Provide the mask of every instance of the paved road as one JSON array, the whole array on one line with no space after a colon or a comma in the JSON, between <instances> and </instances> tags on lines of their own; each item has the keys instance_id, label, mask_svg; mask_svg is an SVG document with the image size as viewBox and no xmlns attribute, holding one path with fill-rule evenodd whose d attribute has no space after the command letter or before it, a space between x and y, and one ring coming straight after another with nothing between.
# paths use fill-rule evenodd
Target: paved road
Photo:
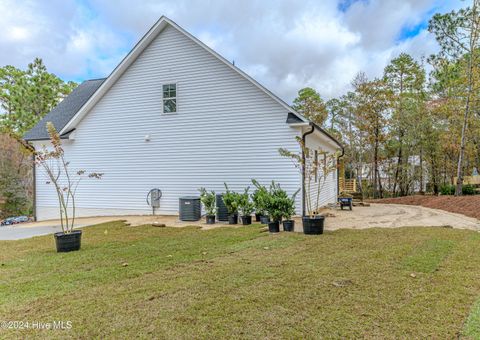
<instances>
[{"instance_id":1,"label":"paved road","mask_svg":"<svg viewBox=\"0 0 480 340\"><path fill-rule=\"evenodd\" d=\"M33 227L7 226L0 226L0 240L15 240L33 237L36 236L51 234L55 232L59 231L59 229L55 227Z\"/></svg>"},{"instance_id":2,"label":"paved road","mask_svg":"<svg viewBox=\"0 0 480 340\"><path fill-rule=\"evenodd\" d=\"M16 240L51 234L58 232L62 230L60 226L53 226L23 227L19 225L15 226L0 226L0 240Z\"/></svg>"}]
</instances>

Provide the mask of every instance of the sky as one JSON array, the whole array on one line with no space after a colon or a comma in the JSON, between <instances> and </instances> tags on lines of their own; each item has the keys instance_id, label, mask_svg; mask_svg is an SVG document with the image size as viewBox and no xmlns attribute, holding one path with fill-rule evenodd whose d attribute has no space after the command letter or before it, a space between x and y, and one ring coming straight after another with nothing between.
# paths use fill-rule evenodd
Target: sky
<instances>
[{"instance_id":1,"label":"sky","mask_svg":"<svg viewBox=\"0 0 480 340\"><path fill-rule=\"evenodd\" d=\"M80 81L107 76L160 16L165 15L239 67L287 102L291 102L300 88L308 86L315 88L324 99L340 96L350 89L351 81L360 70L371 77L380 77L387 63L403 51L419 59L427 57L439 49L433 36L427 31L428 21L434 13L443 13L467 6L471 0L289 0L167 0L53 0L43 1L0 0L0 66L9 65L24 68L36 57L42 57L49 71L66 80Z\"/></svg>"}]
</instances>

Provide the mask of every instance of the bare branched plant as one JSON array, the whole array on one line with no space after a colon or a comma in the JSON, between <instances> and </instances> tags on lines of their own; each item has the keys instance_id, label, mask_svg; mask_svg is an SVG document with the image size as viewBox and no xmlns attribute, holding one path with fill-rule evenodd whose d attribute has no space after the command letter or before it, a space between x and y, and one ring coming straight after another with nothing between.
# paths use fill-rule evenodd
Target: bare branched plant
<instances>
[{"instance_id":1,"label":"bare branched plant","mask_svg":"<svg viewBox=\"0 0 480 340\"><path fill-rule=\"evenodd\" d=\"M49 136L51 147L43 146L41 150L35 152L35 164L43 168L49 179L46 183L54 185L58 199L59 205L59 209L62 231L65 233L72 233L75 220L76 210L76 205L75 198L78 187L82 179L86 177L96 179L101 179L104 174L94 172L88 173L84 170L79 170L74 174L69 168L70 163L65 159L65 155L60 136L52 123L49 121L46 125Z\"/></svg>"},{"instance_id":2,"label":"bare branched plant","mask_svg":"<svg viewBox=\"0 0 480 340\"><path fill-rule=\"evenodd\" d=\"M294 152L280 147L279 152L281 156L291 159L296 169L298 169L301 174L304 174L304 180L302 184L303 191L305 192L305 206L308 217L313 217L318 214L321 202L321 196L329 175L336 171L336 164L338 153L330 153L320 148L316 149L308 148L300 137L296 137L300 147L300 152ZM318 183L315 189L314 187L315 183ZM312 191L314 192L314 196L311 195Z\"/></svg>"}]
</instances>

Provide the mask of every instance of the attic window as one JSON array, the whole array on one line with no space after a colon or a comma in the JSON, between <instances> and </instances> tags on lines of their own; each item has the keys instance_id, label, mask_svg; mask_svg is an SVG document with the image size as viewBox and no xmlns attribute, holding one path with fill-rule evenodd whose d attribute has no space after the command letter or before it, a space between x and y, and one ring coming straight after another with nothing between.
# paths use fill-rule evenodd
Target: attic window
<instances>
[{"instance_id":1,"label":"attic window","mask_svg":"<svg viewBox=\"0 0 480 340\"><path fill-rule=\"evenodd\" d=\"M176 90L176 84L164 84L162 90L163 88L163 113L168 114L177 112Z\"/></svg>"}]
</instances>

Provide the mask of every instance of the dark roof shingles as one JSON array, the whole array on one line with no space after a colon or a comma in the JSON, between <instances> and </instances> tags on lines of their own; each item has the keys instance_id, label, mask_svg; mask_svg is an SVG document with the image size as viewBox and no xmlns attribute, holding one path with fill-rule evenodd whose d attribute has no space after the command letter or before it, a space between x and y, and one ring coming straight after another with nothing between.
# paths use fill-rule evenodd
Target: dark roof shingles
<instances>
[{"instance_id":1,"label":"dark roof shingles","mask_svg":"<svg viewBox=\"0 0 480 340\"><path fill-rule=\"evenodd\" d=\"M66 126L66 125L102 84L105 78L101 79L97 79L84 81L43 118L29 131L24 135L24 139L28 141L37 140L44 140L48 139L48 134L46 130L46 122L52 122L57 130L58 132Z\"/></svg>"}]
</instances>

